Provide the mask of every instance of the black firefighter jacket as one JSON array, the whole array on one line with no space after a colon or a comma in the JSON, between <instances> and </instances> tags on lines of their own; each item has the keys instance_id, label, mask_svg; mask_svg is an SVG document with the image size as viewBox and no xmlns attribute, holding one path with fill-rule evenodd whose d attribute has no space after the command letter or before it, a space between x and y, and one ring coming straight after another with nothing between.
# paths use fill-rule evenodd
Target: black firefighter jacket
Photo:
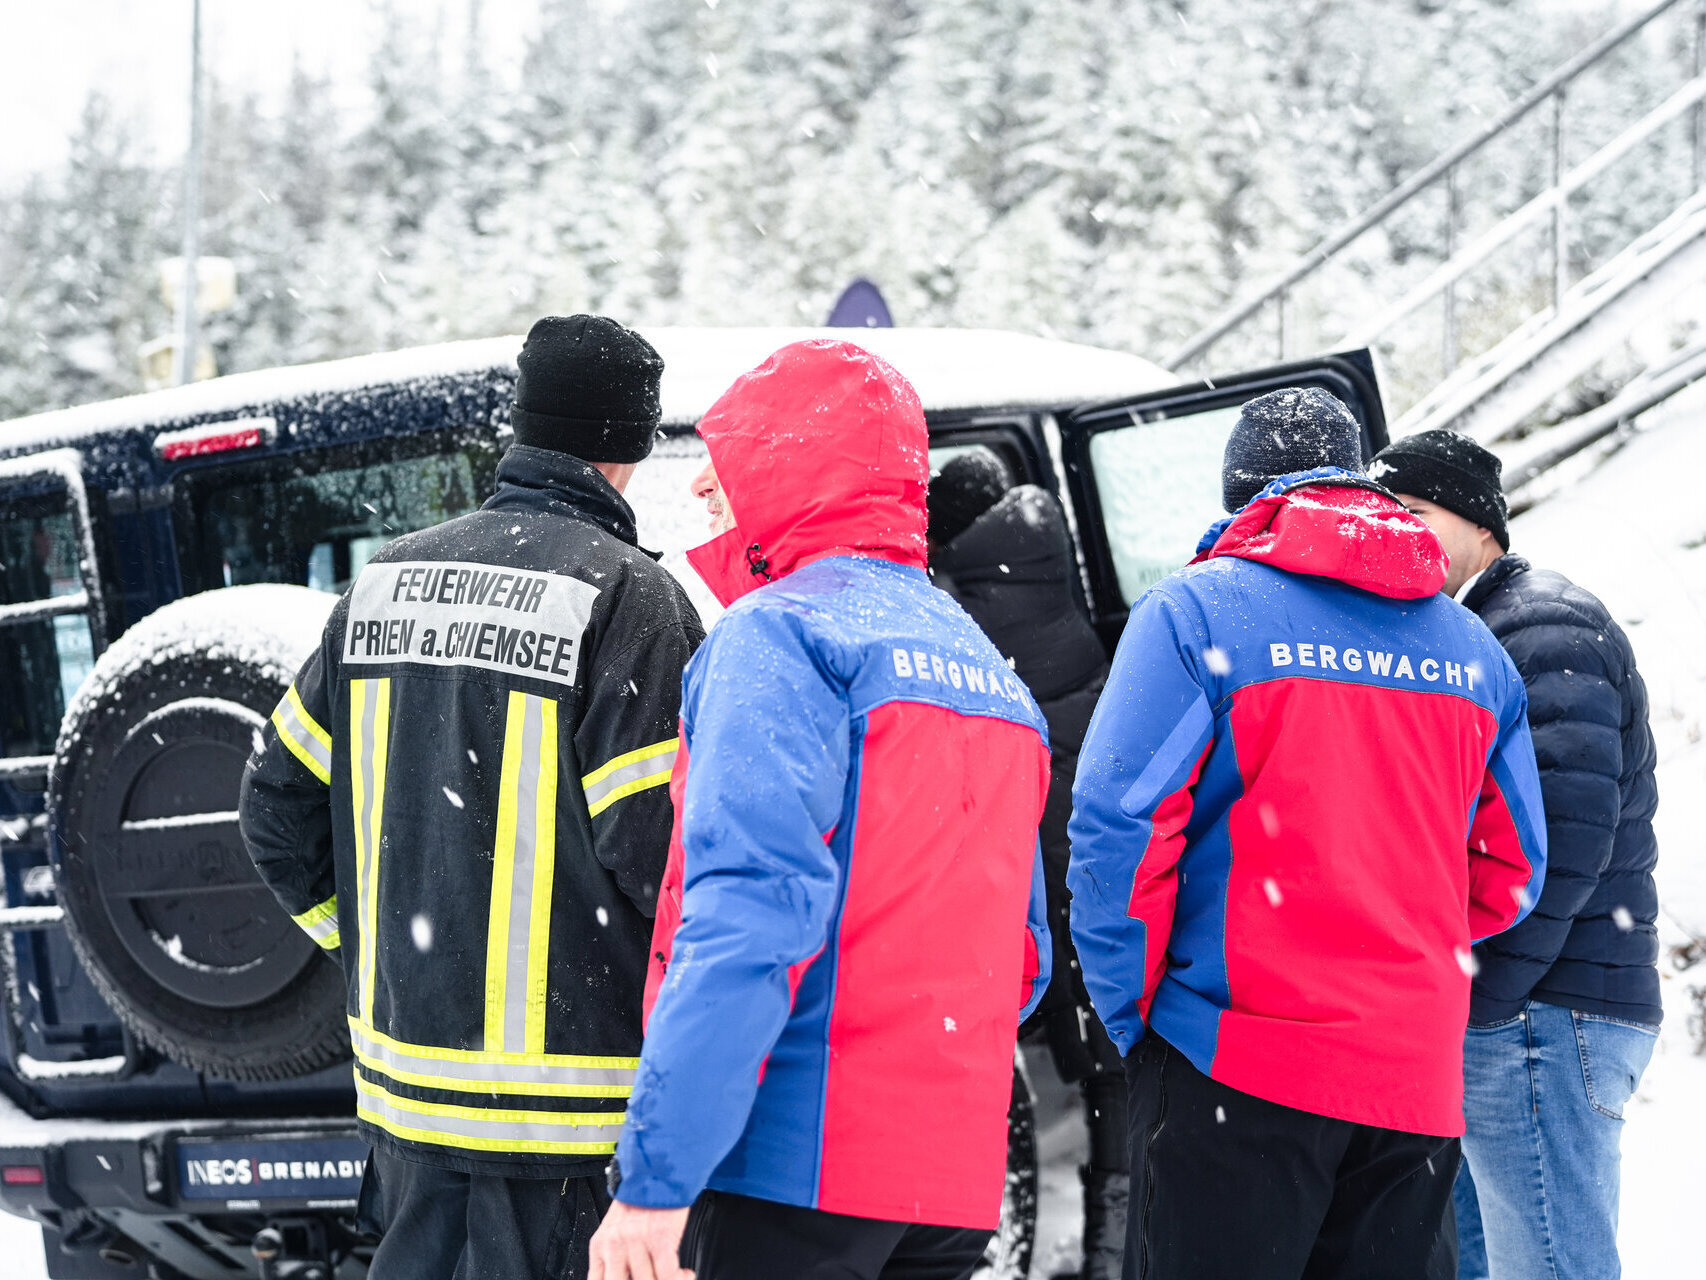
<instances>
[{"instance_id":1,"label":"black firefighter jacket","mask_svg":"<svg viewBox=\"0 0 1706 1280\"><path fill-rule=\"evenodd\" d=\"M1657 1025L1661 1018L1657 957L1654 814L1657 803L1654 743L1649 724L1647 695L1627 637L1598 599L1556 572L1533 570L1523 558L1506 554L1487 569L1463 599L1508 651L1528 690L1530 726L1540 774L1548 836L1548 870L1539 903L1521 924L1478 945L1470 1021L1482 1025L1514 1017L1528 999L1604 1016Z\"/></svg>"},{"instance_id":2,"label":"black firefighter jacket","mask_svg":"<svg viewBox=\"0 0 1706 1280\"><path fill-rule=\"evenodd\" d=\"M324 947L337 949L346 974L359 1123L368 1141L408 1158L464 1171L543 1177L581 1176L601 1169L614 1149L640 1054L642 997L655 896L665 864L672 815L667 785L676 747L682 669L704 632L681 587L636 544L632 510L592 467L566 455L518 445L499 463L497 492L477 512L391 542L364 568L332 613L321 641L278 706L243 779L241 829L260 874L297 922Z\"/></svg>"}]
</instances>

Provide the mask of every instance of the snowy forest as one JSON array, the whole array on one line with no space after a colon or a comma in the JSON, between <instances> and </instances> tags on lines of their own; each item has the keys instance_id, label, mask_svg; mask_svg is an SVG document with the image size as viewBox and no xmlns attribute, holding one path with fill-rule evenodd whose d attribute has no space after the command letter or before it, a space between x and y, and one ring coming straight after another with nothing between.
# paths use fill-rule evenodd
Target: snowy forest
<instances>
[{"instance_id":1,"label":"snowy forest","mask_svg":"<svg viewBox=\"0 0 1706 1280\"><path fill-rule=\"evenodd\" d=\"M279 101L214 74L208 89L203 251L235 260L239 298L205 327L221 373L524 329L542 312L603 311L630 323L817 324L853 276L877 281L901 324L1004 327L1159 355L1454 142L1465 137L1624 16L1628 6L1521 0L687 0L545 0L520 69L502 77L488 64L479 29L384 11L363 114L332 109L326 84L298 66ZM96 89L61 166L0 190L0 419L141 390L137 346L170 329L158 266L179 247L182 157L153 151ZM1296 305L1294 350L1334 345L1358 318L1444 256L1445 193L1357 244L1345 265ZM1664 98L1691 70L1685 20L1630 43L1572 93L1564 139L1567 166ZM1689 169L1685 128L1666 132L1575 207L1571 267L1578 277L1675 204ZM1538 117L1464 170L1454 214L1460 237L1516 207L1549 181L1550 160ZM1517 257L1498 260L1470 281L1466 344L1542 301L1550 271ZM1215 368L1272 360L1273 335L1255 328L1214 352ZM1421 315L1398 343L1439 356L1438 322Z\"/></svg>"}]
</instances>

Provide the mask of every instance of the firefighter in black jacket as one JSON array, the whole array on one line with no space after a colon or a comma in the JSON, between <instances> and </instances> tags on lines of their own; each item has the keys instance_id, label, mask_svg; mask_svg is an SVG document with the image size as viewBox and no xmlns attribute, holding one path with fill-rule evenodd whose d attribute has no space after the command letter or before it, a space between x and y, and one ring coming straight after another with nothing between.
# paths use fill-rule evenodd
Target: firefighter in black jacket
<instances>
[{"instance_id":1,"label":"firefighter in black jacket","mask_svg":"<svg viewBox=\"0 0 1706 1280\"><path fill-rule=\"evenodd\" d=\"M541 319L518 357L513 446L498 465L496 493L477 512L388 543L334 608L322 639L279 704L243 780L241 828L259 873L300 926L344 961L359 1125L375 1150L361 1199L364 1222L385 1229L370 1273L376 1278L582 1276L590 1237L608 1203L601 1172L614 1152L638 1059L648 940L672 822L667 784L675 754L682 669L704 632L679 584L636 544L634 517L620 492L656 435L662 362L645 339L600 316Z\"/></svg>"}]
</instances>

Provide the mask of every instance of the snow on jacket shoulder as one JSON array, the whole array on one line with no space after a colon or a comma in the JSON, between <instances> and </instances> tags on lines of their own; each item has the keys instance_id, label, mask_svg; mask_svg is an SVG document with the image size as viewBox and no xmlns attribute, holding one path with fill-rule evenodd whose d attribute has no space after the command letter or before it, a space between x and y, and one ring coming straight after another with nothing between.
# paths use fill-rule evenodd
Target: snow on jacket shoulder
<instances>
[{"instance_id":1,"label":"snow on jacket shoulder","mask_svg":"<svg viewBox=\"0 0 1706 1280\"><path fill-rule=\"evenodd\" d=\"M1461 1037L1468 1013L1471 942L1511 927L1532 905L1544 873L1545 837L1523 686L1505 653L1470 613L1440 595L1445 556L1426 526L1358 477L1330 470L1281 479L1222 527L1197 563L1156 585L1135 605L1082 753L1072 823L1073 932L1093 1001L1122 1052L1151 1027L1213 1079L1255 1096L1312 1113L1399 1130L1448 1136L1462 1133Z\"/></svg>"},{"instance_id":2,"label":"snow on jacket shoulder","mask_svg":"<svg viewBox=\"0 0 1706 1280\"><path fill-rule=\"evenodd\" d=\"M1049 776L1045 729L1033 698L970 619L922 572L924 419L891 406L880 424L859 422L859 411L899 377L844 343L826 353L788 348L729 393L737 410L766 388L761 375L775 363L807 384L799 393L826 414L821 432L741 431L723 404L701 425L741 528L723 540L723 563L699 557L725 598L753 586L720 620L684 678L681 751L675 768L676 832L654 934L647 1039L618 1157L620 1200L652 1207L689 1205L705 1187L862 1217L981 1228L997 1222L1004 1180L1007 1111L1017 1024L1047 982L1048 948L1036 832ZM764 478L815 476L816 509L796 482L767 488ZM800 422L782 406L746 421ZM839 510L825 510L824 494L841 494Z\"/></svg>"},{"instance_id":3,"label":"snow on jacket shoulder","mask_svg":"<svg viewBox=\"0 0 1706 1280\"><path fill-rule=\"evenodd\" d=\"M1654 744L1648 718L1647 693L1627 637L1597 598L1556 572L1533 570L1523 558L1507 554L1487 569L1465 599L1510 654L1529 691L1529 723L1538 760L1548 828L1548 876L1536 909L1521 925L1478 946L1470 1020L1486 1024L1516 1015L1526 998L1607 1016L1657 1025L1662 1016L1658 978L1657 899L1653 876L1657 850L1651 821L1657 805Z\"/></svg>"}]
</instances>

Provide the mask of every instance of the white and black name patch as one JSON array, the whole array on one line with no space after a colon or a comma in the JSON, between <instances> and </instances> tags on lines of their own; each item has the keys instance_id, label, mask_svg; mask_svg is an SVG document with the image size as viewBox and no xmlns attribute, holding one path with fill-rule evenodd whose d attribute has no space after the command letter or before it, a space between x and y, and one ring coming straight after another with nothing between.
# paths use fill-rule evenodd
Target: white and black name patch
<instances>
[{"instance_id":1,"label":"white and black name patch","mask_svg":"<svg viewBox=\"0 0 1706 1280\"><path fill-rule=\"evenodd\" d=\"M352 594L342 659L347 665L410 662L441 666L470 666L573 685L576 678L580 648L599 589L571 576L469 562L387 562L365 566Z\"/></svg>"}]
</instances>

